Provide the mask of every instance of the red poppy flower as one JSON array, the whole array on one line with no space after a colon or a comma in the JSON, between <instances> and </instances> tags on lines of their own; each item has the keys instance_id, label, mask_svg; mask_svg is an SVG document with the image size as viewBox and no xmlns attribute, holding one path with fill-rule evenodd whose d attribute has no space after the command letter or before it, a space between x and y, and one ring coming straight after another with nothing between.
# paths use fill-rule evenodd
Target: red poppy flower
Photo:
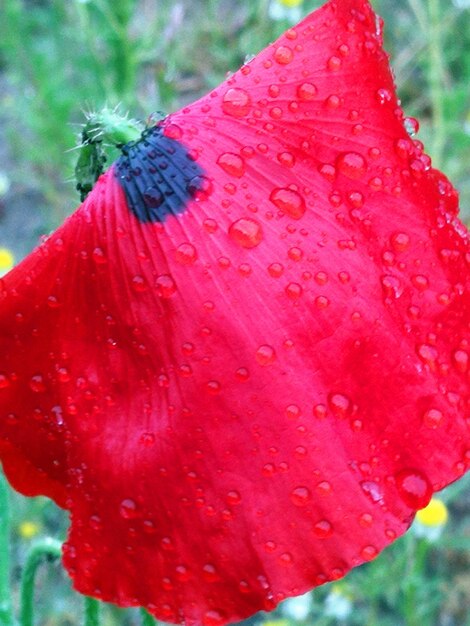
<instances>
[{"instance_id":1,"label":"red poppy flower","mask_svg":"<svg viewBox=\"0 0 470 626\"><path fill-rule=\"evenodd\" d=\"M71 528L63 559L78 591L124 605L142 605L163 620L213 626L273 607L282 599L344 575L350 568L372 558L409 526L415 510L426 505L432 493L462 475L470 462L469 405L469 234L457 218L456 191L406 132L376 18L367 0L329 1L205 97L164 120L123 153L76 212L2 281L0 317L0 452L11 484L24 494L46 494L71 512Z\"/></svg>"}]
</instances>

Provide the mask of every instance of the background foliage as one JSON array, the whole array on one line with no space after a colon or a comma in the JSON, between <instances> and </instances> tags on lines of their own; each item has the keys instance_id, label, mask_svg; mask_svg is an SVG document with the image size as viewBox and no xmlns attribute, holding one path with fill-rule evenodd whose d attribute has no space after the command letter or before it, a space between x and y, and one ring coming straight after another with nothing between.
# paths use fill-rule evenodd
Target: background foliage
<instances>
[{"instance_id":1,"label":"background foliage","mask_svg":"<svg viewBox=\"0 0 470 626\"><path fill-rule=\"evenodd\" d=\"M170 112L206 92L287 28L293 22L321 4L315 0L145 0L1 0L0 17L0 248L8 248L19 258L37 242L39 236L55 227L79 202L73 182L74 147L84 111L119 105L134 117L145 119L154 111ZM444 492L451 519L438 539L411 532L373 562L356 570L342 582L320 588L307 598L288 604L275 614L256 617L253 622L275 622L279 626L301 623L323 626L470 626L470 481L465 480ZM386 46L391 55L399 92L406 114L421 119L420 135L436 166L442 168L460 190L464 219L470 220L470 0L372 0L375 9L384 17ZM28 547L40 536L63 538L68 520L49 502L40 498L29 500L14 496L13 545L14 581L18 581ZM73 626L80 623L80 600L72 593L59 565L41 569L38 581L36 623L45 626ZM102 614L102 625L140 623L137 613L108 608Z\"/></svg>"}]
</instances>

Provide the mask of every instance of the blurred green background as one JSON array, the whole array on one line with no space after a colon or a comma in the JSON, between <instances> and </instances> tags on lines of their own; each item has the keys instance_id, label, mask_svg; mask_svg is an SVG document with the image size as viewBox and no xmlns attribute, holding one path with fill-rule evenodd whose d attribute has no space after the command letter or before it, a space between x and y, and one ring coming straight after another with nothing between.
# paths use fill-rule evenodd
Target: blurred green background
<instances>
[{"instance_id":1,"label":"blurred green background","mask_svg":"<svg viewBox=\"0 0 470 626\"><path fill-rule=\"evenodd\" d=\"M133 117L145 119L154 111L171 112L206 92L300 18L322 3L313 0L28 0L0 0L0 248L11 250L18 260L78 205L73 176L76 143L85 111L119 105ZM449 518L446 524L438 517L418 526L372 562L356 570L343 581L324 586L308 596L286 604L274 614L258 616L249 621L272 625L312 624L320 626L470 626L470 481L467 477L443 492ZM419 136L436 165L446 173L460 191L463 220L470 220L470 0L371 0L374 7L385 19L385 38L405 113L421 120ZM18 580L30 543L42 536L65 537L67 518L44 498L24 499L14 495L13 551L14 581ZM80 623L80 599L72 593L59 565L42 568L38 581L36 623L45 626L74 626ZM103 624L139 624L138 613L108 608L103 612Z\"/></svg>"}]
</instances>

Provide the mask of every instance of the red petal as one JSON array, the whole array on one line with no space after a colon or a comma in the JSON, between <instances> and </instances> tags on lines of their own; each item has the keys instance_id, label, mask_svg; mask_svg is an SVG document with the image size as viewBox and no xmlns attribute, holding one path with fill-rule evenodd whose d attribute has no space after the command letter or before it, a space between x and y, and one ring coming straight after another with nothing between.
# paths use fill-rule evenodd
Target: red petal
<instances>
[{"instance_id":1,"label":"red petal","mask_svg":"<svg viewBox=\"0 0 470 626\"><path fill-rule=\"evenodd\" d=\"M4 279L0 325L2 360L0 379L0 452L12 484L25 493L45 493L71 510L72 524L64 561L79 591L125 605L142 604L161 619L213 626L274 607L283 598L344 575L348 569L371 558L407 528L416 509L426 505L433 492L459 477L470 464L470 438L465 416L469 406L470 237L456 216L456 192L406 134L374 13L364 0L328 2L206 97L164 121L164 134L185 146L203 174L189 191L193 199L160 218L139 216L139 171L129 170L129 184L137 185L127 198L112 170L102 177L89 198L63 226ZM165 194L160 189L151 199L157 205Z\"/></svg>"}]
</instances>

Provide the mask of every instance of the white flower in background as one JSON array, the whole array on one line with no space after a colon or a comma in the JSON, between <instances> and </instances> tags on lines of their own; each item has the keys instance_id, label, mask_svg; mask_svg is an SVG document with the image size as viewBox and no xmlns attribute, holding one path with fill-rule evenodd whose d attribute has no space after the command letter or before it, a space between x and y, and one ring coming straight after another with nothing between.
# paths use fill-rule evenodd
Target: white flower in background
<instances>
[{"instance_id":1,"label":"white flower in background","mask_svg":"<svg viewBox=\"0 0 470 626\"><path fill-rule=\"evenodd\" d=\"M342 619L346 619L351 614L353 606L352 600L350 594L340 585L334 585L325 600L325 615L331 617L341 620Z\"/></svg>"},{"instance_id":2,"label":"white flower in background","mask_svg":"<svg viewBox=\"0 0 470 626\"><path fill-rule=\"evenodd\" d=\"M297 621L302 621L306 619L310 613L312 606L312 599L310 593L306 593L306 594L288 599L282 604L283 614Z\"/></svg>"},{"instance_id":3,"label":"white flower in background","mask_svg":"<svg viewBox=\"0 0 470 626\"><path fill-rule=\"evenodd\" d=\"M302 17L301 5L304 0L271 0L269 7L269 14L270 18L276 21L282 20L286 20L292 23L298 22Z\"/></svg>"}]
</instances>

